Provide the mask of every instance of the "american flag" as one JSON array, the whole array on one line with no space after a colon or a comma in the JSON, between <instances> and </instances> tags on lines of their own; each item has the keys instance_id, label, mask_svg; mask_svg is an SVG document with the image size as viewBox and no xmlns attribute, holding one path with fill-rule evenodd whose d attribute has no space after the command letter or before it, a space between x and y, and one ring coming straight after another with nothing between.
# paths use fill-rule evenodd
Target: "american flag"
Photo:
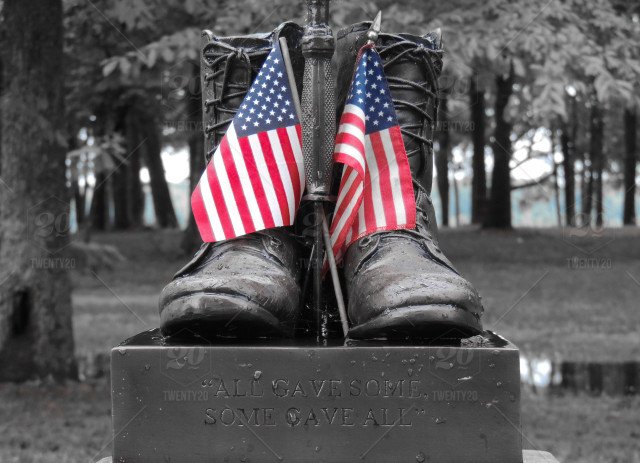
<instances>
[{"instance_id":1,"label":"american flag","mask_svg":"<svg viewBox=\"0 0 640 463\"><path fill-rule=\"evenodd\" d=\"M361 237L375 232L415 227L416 211L410 168L401 133L380 57L372 45L364 45L360 51L353 79L338 130L334 152L334 161L344 165L336 206L330 232L334 255L338 261L342 258L348 246Z\"/></svg>"},{"instance_id":2,"label":"american flag","mask_svg":"<svg viewBox=\"0 0 640 463\"><path fill-rule=\"evenodd\" d=\"M211 242L229 239L264 229L292 225L302 194L304 182L304 170L301 143L301 129L280 46L276 43L268 56L205 170L191 198L192 210L203 241Z\"/></svg>"}]
</instances>

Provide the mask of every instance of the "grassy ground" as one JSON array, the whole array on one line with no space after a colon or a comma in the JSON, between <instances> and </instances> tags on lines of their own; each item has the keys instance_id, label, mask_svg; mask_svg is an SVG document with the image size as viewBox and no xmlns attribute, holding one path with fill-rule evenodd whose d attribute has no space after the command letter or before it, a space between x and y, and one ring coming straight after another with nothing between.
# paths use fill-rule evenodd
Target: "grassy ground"
<instances>
[{"instance_id":1,"label":"grassy ground","mask_svg":"<svg viewBox=\"0 0 640 463\"><path fill-rule=\"evenodd\" d=\"M579 231L551 229L542 231L520 230L513 232L480 231L475 229L446 230L441 236L442 247L459 270L474 283L482 296L485 308L484 325L514 341L524 352L568 360L598 360L619 361L640 359L640 345L637 334L640 330L640 232L636 229L616 229L585 237L574 237ZM174 232L141 232L133 234L114 233L97 237L100 241L117 245L129 260L112 271L102 271L97 274L86 272L75 275L74 320L78 353L105 352L125 338L143 329L158 326L157 297L163 286L187 260L178 253L179 236Z\"/></svg>"},{"instance_id":2,"label":"grassy ground","mask_svg":"<svg viewBox=\"0 0 640 463\"><path fill-rule=\"evenodd\" d=\"M460 271L474 283L482 296L485 308L484 326L498 332L515 342L524 352L566 360L619 361L640 359L640 343L638 339L640 328L640 235L637 229L618 229L576 238L582 231L550 229L542 231L495 232L464 230L449 231L442 236L443 248Z\"/></svg>"},{"instance_id":3,"label":"grassy ground","mask_svg":"<svg viewBox=\"0 0 640 463\"><path fill-rule=\"evenodd\" d=\"M442 232L442 246L453 262L480 290L486 309L484 325L516 342L527 354L569 360L599 360L622 361L640 358L640 310L637 302L640 297L640 236L639 230L626 229L581 235L581 231L561 230L498 232L461 229ZM158 325L157 296L162 287L185 261L178 251L179 235L174 232L111 233L96 237L97 241L117 245L128 260L112 270L102 270L95 274L87 270L74 273L74 324L78 355L104 353L128 336ZM94 462L109 452L110 420L109 392L106 379L60 386L42 384L0 385L0 462ZM563 462L640 462L640 399L580 396L552 397L536 396L525 391L523 399L523 431L525 447L551 451Z\"/></svg>"}]
</instances>

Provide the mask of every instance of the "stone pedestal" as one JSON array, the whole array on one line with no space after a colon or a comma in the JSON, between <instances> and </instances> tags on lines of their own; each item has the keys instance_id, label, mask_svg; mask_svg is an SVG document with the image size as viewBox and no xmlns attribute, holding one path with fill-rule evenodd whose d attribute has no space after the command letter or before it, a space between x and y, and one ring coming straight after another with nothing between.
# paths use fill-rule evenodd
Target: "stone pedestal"
<instances>
[{"instance_id":1,"label":"stone pedestal","mask_svg":"<svg viewBox=\"0 0 640 463\"><path fill-rule=\"evenodd\" d=\"M114 462L174 462L248 461L253 462L346 462L359 461L380 462L403 461L521 463L523 459L520 425L520 386L518 349L492 332L460 342L441 341L428 345L398 345L359 342L323 345L305 341L238 343L167 344L155 330L137 335L112 350L112 385L114 440Z\"/></svg>"},{"instance_id":2,"label":"stone pedestal","mask_svg":"<svg viewBox=\"0 0 640 463\"><path fill-rule=\"evenodd\" d=\"M541 451L527 450L523 450L523 463L558 463L554 456L547 452ZM112 457L105 457L96 463L112 463Z\"/></svg>"}]
</instances>

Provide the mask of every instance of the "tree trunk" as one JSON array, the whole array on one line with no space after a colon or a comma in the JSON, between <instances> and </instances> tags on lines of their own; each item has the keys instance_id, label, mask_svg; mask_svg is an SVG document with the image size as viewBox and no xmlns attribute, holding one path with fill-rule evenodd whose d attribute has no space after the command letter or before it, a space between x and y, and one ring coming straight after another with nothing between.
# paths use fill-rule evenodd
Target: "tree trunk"
<instances>
[{"instance_id":1,"label":"tree trunk","mask_svg":"<svg viewBox=\"0 0 640 463\"><path fill-rule=\"evenodd\" d=\"M482 223L486 210L487 195L486 178L485 155L485 98L484 91L478 88L475 76L470 78L470 91L469 93L472 128L473 155L472 162L472 223Z\"/></svg>"},{"instance_id":2,"label":"tree trunk","mask_svg":"<svg viewBox=\"0 0 640 463\"><path fill-rule=\"evenodd\" d=\"M140 172L141 164L139 152L137 151L130 156L127 172L127 190L129 213L132 228L140 228L143 224L144 200L144 194L140 177Z\"/></svg>"},{"instance_id":3,"label":"tree trunk","mask_svg":"<svg viewBox=\"0 0 640 463\"><path fill-rule=\"evenodd\" d=\"M0 33L0 178L1 181L2 170L1 171L2 161L2 142L1 144L2 136L2 98L4 86L3 85L3 53L1 47L4 46L5 42L3 39L2 33ZM2 182L0 181L0 190L3 185L1 185Z\"/></svg>"},{"instance_id":4,"label":"tree trunk","mask_svg":"<svg viewBox=\"0 0 640 463\"><path fill-rule=\"evenodd\" d=\"M558 227L562 227L562 216L560 196L560 192L558 178L558 165L554 160L553 167L553 179L554 195L556 210L556 218Z\"/></svg>"},{"instance_id":5,"label":"tree trunk","mask_svg":"<svg viewBox=\"0 0 640 463\"><path fill-rule=\"evenodd\" d=\"M455 221L456 227L460 227L460 205L459 190L458 181L455 176L456 171L454 167L453 172L452 179L454 194L454 205Z\"/></svg>"},{"instance_id":6,"label":"tree trunk","mask_svg":"<svg viewBox=\"0 0 640 463\"><path fill-rule=\"evenodd\" d=\"M558 178L558 165L555 160L555 145L556 147L555 139L556 131L553 127L551 130L550 143L551 141L550 157L553 164L553 172L552 170L554 193L554 197L556 209L556 218L558 227L562 227L562 216L560 196L560 192Z\"/></svg>"},{"instance_id":7,"label":"tree trunk","mask_svg":"<svg viewBox=\"0 0 640 463\"><path fill-rule=\"evenodd\" d=\"M80 186L78 179L76 178L71 181L71 187L73 199L74 201L76 222L79 229L84 221L85 215L85 198L83 189Z\"/></svg>"},{"instance_id":8,"label":"tree trunk","mask_svg":"<svg viewBox=\"0 0 640 463\"><path fill-rule=\"evenodd\" d=\"M149 171L151 190L156 221L158 226L162 228L172 228L177 227L177 221L174 209L172 203L161 157L161 145L160 130L152 115L147 113L142 115L140 123L144 141L142 147L145 163Z\"/></svg>"},{"instance_id":9,"label":"tree trunk","mask_svg":"<svg viewBox=\"0 0 640 463\"><path fill-rule=\"evenodd\" d=\"M0 289L0 380L21 380L50 376L59 379L77 376L72 328L71 285L61 252L69 243L68 227L69 199L65 179L65 149L63 97L62 0L5 0L3 8L5 43L1 46L5 54L4 93L2 116L2 174L5 188L1 188L0 224L2 231L0 250L2 273Z\"/></svg>"},{"instance_id":10,"label":"tree trunk","mask_svg":"<svg viewBox=\"0 0 640 463\"><path fill-rule=\"evenodd\" d=\"M512 128L512 124L506 119L505 111L512 93L514 74L513 65L511 65L507 76L500 75L496 77L495 126L493 147L494 159L494 166L492 174L490 201L485 226L496 228L511 228L511 192L510 175L511 143L510 137Z\"/></svg>"},{"instance_id":11,"label":"tree trunk","mask_svg":"<svg viewBox=\"0 0 640 463\"><path fill-rule=\"evenodd\" d=\"M131 224L128 190L128 168L127 164L132 153L128 151L124 155L124 160L114 158L115 167L109 178L111 188L113 205L113 228L117 230L125 230L130 228ZM114 131L123 135L126 137L126 126L125 119L127 110L119 109L114 116L115 120L113 128Z\"/></svg>"},{"instance_id":12,"label":"tree trunk","mask_svg":"<svg viewBox=\"0 0 640 463\"><path fill-rule=\"evenodd\" d=\"M600 103L594 99L591 111L590 134L590 158L592 163L591 176L591 194L592 200L596 213L596 225L602 226L603 222L603 182L602 178L604 162L603 148L604 124Z\"/></svg>"},{"instance_id":13,"label":"tree trunk","mask_svg":"<svg viewBox=\"0 0 640 463\"><path fill-rule=\"evenodd\" d=\"M569 124L564 122L562 126L561 138L560 139L563 158L562 163L563 167L565 190L564 188L565 204L565 221L568 226L575 226L575 176L573 151L574 147L574 141L570 139L569 128Z\"/></svg>"},{"instance_id":14,"label":"tree trunk","mask_svg":"<svg viewBox=\"0 0 640 463\"><path fill-rule=\"evenodd\" d=\"M202 118L200 80L200 67L197 65L193 65L192 74L192 85L188 88L194 90L186 105L187 117L191 133L189 139L189 161L190 165L189 188L191 193L195 189L205 167L204 141L202 129ZM189 198L188 210L189 210L187 227L182 235L181 248L185 254L192 254L199 247L202 242L195 220L191 211L190 195Z\"/></svg>"},{"instance_id":15,"label":"tree trunk","mask_svg":"<svg viewBox=\"0 0 640 463\"><path fill-rule=\"evenodd\" d=\"M581 226L589 226L591 223L591 212L593 203L592 199L593 197L593 177L592 173L593 167L591 161L586 156L583 163L582 184L582 202L581 206L582 214L582 221Z\"/></svg>"},{"instance_id":16,"label":"tree trunk","mask_svg":"<svg viewBox=\"0 0 640 463\"><path fill-rule=\"evenodd\" d=\"M590 210L590 204L588 204L589 193L590 173L589 166L587 165L588 161L588 153L582 150L578 151L574 152L576 160L579 160L582 166L579 177L580 182L579 186L580 194L580 219L579 224L576 215L576 226L583 226L586 224ZM574 141L574 147L577 146L577 138L572 137ZM572 132L572 134L576 132Z\"/></svg>"},{"instance_id":17,"label":"tree trunk","mask_svg":"<svg viewBox=\"0 0 640 463\"><path fill-rule=\"evenodd\" d=\"M116 160L118 164L110 178L112 187L113 196L114 218L113 229L122 230L129 229L131 225L130 214L129 216L130 208L128 202L128 183L127 164L120 161Z\"/></svg>"},{"instance_id":18,"label":"tree trunk","mask_svg":"<svg viewBox=\"0 0 640 463\"><path fill-rule=\"evenodd\" d=\"M87 242L91 231L106 231L110 226L110 205L111 193L109 187L109 178L111 174L103 169L94 169L95 183L92 190L91 200L88 213L89 223L85 224L83 232L86 236ZM97 138L105 135L106 131L112 131L110 114L112 112L99 111L98 124L91 128L91 135Z\"/></svg>"},{"instance_id":19,"label":"tree trunk","mask_svg":"<svg viewBox=\"0 0 640 463\"><path fill-rule=\"evenodd\" d=\"M70 181L71 196L73 200L77 228L79 230L85 218L85 208L86 204L85 197L86 187L81 187L79 182L80 176L76 169L76 173L72 173ZM78 146L77 140L77 136L74 134L68 137L68 142L67 151L75 150Z\"/></svg>"},{"instance_id":20,"label":"tree trunk","mask_svg":"<svg viewBox=\"0 0 640 463\"><path fill-rule=\"evenodd\" d=\"M107 178L105 172L99 172L95 174L95 184L90 207L91 229L103 231L107 229L108 223L108 205Z\"/></svg>"},{"instance_id":21,"label":"tree trunk","mask_svg":"<svg viewBox=\"0 0 640 463\"><path fill-rule=\"evenodd\" d=\"M624 176L624 202L623 223L626 225L635 225L636 221L635 208L636 178L636 174L637 156L636 152L637 130L637 115L636 108L631 109L626 109L624 115L625 141Z\"/></svg>"},{"instance_id":22,"label":"tree trunk","mask_svg":"<svg viewBox=\"0 0 640 463\"><path fill-rule=\"evenodd\" d=\"M439 136L439 149L436 155L435 160L437 172L437 184L441 202L442 226L449 226L449 185L448 168L450 152L450 135L448 123L448 101L446 97L441 99L439 109L441 125Z\"/></svg>"},{"instance_id":23,"label":"tree trunk","mask_svg":"<svg viewBox=\"0 0 640 463\"><path fill-rule=\"evenodd\" d=\"M143 225L144 202L144 194L140 177L141 160L140 157L140 145L142 141L141 130L139 124L139 120L140 116L134 101L127 111L125 118L125 131L127 155L126 175L127 213L131 228L139 228Z\"/></svg>"}]
</instances>

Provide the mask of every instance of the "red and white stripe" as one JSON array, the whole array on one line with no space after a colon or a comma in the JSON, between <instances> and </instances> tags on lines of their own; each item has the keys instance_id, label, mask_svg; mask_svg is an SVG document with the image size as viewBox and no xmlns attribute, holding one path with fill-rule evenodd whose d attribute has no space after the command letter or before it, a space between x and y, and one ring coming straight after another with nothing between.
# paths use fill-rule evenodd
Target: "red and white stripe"
<instances>
[{"instance_id":1,"label":"red and white stripe","mask_svg":"<svg viewBox=\"0 0 640 463\"><path fill-rule=\"evenodd\" d=\"M223 139L213 155L192 195L191 206L203 241L210 242L225 240L264 229L292 225L304 188L304 170L301 139L301 129L299 124L289 126L238 138L232 121Z\"/></svg>"},{"instance_id":2,"label":"red and white stripe","mask_svg":"<svg viewBox=\"0 0 640 463\"><path fill-rule=\"evenodd\" d=\"M359 238L378 231L385 231L415 227L416 219L415 201L411 178L411 173L399 126L393 126L387 129L365 134L365 114L359 106L348 104L345 108L339 125L334 154L334 161L344 164L338 197L330 231L333 249L337 262L341 259L349 246Z\"/></svg>"}]
</instances>

